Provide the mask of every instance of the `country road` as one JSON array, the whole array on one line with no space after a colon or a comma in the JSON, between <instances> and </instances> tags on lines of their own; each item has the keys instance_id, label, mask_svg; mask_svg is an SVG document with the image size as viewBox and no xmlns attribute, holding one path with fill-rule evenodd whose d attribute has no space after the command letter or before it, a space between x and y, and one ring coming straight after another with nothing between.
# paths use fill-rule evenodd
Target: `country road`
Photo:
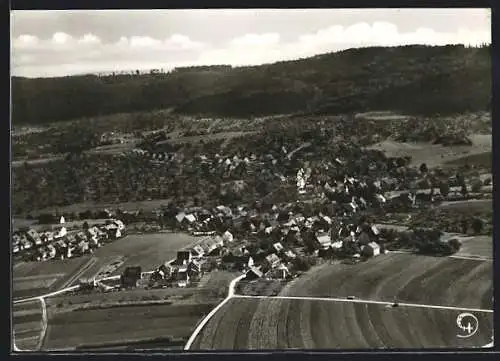
<instances>
[{"instance_id":1,"label":"country road","mask_svg":"<svg viewBox=\"0 0 500 361\"><path fill-rule=\"evenodd\" d=\"M330 302L340 302L370 304L383 305L393 307L394 302L370 300L327 297L316 297L294 296L270 296L248 295L234 295L233 298L264 299L273 299L296 300L321 301ZM398 302L398 307L408 307L423 308L447 310L475 312L493 313L493 310L462 307L435 305L411 303Z\"/></svg>"},{"instance_id":2,"label":"country road","mask_svg":"<svg viewBox=\"0 0 500 361\"><path fill-rule=\"evenodd\" d=\"M245 274L239 276L232 280L229 286L228 292L228 296L207 315L198 325L188 340L183 350L189 350L198 335L202 330L205 325L206 325L219 309L221 309L230 299L234 297L235 287L238 281L239 281L245 277Z\"/></svg>"}]
</instances>

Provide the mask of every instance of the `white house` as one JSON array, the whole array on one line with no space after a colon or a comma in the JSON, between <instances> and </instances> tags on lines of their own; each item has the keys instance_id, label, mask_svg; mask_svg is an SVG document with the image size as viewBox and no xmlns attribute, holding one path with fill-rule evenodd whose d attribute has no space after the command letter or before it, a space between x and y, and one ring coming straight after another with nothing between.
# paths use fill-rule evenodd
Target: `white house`
<instances>
[{"instance_id":1,"label":"white house","mask_svg":"<svg viewBox=\"0 0 500 361\"><path fill-rule=\"evenodd\" d=\"M233 242L234 238L232 234L228 230L226 231L225 231L222 237L225 244Z\"/></svg>"},{"instance_id":2,"label":"white house","mask_svg":"<svg viewBox=\"0 0 500 361\"><path fill-rule=\"evenodd\" d=\"M362 250L363 254L368 257L372 257L376 256L380 254L380 246L375 242L370 242L370 243L363 247Z\"/></svg>"},{"instance_id":3,"label":"white house","mask_svg":"<svg viewBox=\"0 0 500 361\"><path fill-rule=\"evenodd\" d=\"M277 242L273 244L273 248L279 253L279 252L283 251L284 248L280 242Z\"/></svg>"}]
</instances>

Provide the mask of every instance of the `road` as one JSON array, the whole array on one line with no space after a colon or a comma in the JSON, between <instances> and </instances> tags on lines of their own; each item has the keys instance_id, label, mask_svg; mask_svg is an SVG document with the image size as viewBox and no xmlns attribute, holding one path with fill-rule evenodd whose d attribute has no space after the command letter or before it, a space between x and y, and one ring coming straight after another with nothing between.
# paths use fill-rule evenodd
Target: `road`
<instances>
[{"instance_id":1,"label":"road","mask_svg":"<svg viewBox=\"0 0 500 361\"><path fill-rule=\"evenodd\" d=\"M235 295L232 297L239 298L270 299L278 299L301 300L317 301L336 302L358 303L369 304L374 304L387 306L391 306L395 303L391 302L359 299L335 298L331 297L316 297L294 296L271 296L239 295ZM424 304L410 303L398 302L398 307L411 307L424 308L446 310L463 311L472 312L476 312L493 313L493 310L485 309L469 308L465 308L450 306L434 305Z\"/></svg>"},{"instance_id":2,"label":"road","mask_svg":"<svg viewBox=\"0 0 500 361\"><path fill-rule=\"evenodd\" d=\"M452 255L446 256L447 258L460 259L469 260L482 261L489 262L493 262L493 259L488 257L476 255ZM385 252L387 253L406 254L414 254L414 252L409 251L395 250L389 251L389 250Z\"/></svg>"},{"instance_id":3,"label":"road","mask_svg":"<svg viewBox=\"0 0 500 361\"><path fill-rule=\"evenodd\" d=\"M228 296L207 315L198 325L188 340L183 350L189 350L196 338L203 328L210 320L216 313L220 309L232 298L234 297L235 287L238 281L239 281L245 277L245 274L239 276L232 280L229 286L228 292Z\"/></svg>"}]
</instances>

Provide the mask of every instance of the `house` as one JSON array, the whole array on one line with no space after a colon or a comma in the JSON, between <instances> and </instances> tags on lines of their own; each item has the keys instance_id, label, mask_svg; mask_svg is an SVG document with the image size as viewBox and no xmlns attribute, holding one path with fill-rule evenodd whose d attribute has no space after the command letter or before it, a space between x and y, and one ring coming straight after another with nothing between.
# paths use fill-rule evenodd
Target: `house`
<instances>
[{"instance_id":1,"label":"house","mask_svg":"<svg viewBox=\"0 0 500 361\"><path fill-rule=\"evenodd\" d=\"M284 255L289 259L294 259L296 258L296 254L292 251L290 250L288 250L284 252Z\"/></svg>"},{"instance_id":2,"label":"house","mask_svg":"<svg viewBox=\"0 0 500 361\"><path fill-rule=\"evenodd\" d=\"M216 237L211 237L212 241L215 245L217 247L222 247L224 245L224 241L222 237L218 235L214 236Z\"/></svg>"},{"instance_id":3,"label":"house","mask_svg":"<svg viewBox=\"0 0 500 361\"><path fill-rule=\"evenodd\" d=\"M204 255L209 255L213 252L218 249L216 242L215 242L213 237L208 237L199 243L199 247L201 247Z\"/></svg>"},{"instance_id":4,"label":"house","mask_svg":"<svg viewBox=\"0 0 500 361\"><path fill-rule=\"evenodd\" d=\"M53 242L55 237L54 236L54 232L50 231L46 231L48 232L45 232L46 242Z\"/></svg>"},{"instance_id":5,"label":"house","mask_svg":"<svg viewBox=\"0 0 500 361\"><path fill-rule=\"evenodd\" d=\"M367 245L371 242L371 238L368 232L362 231L358 238L358 241L361 246L362 245L366 246Z\"/></svg>"},{"instance_id":6,"label":"house","mask_svg":"<svg viewBox=\"0 0 500 361\"><path fill-rule=\"evenodd\" d=\"M280 266L274 269L273 269L266 273L266 278L277 279L278 279L282 280L287 278L290 274L289 270L288 269L285 265L280 265Z\"/></svg>"},{"instance_id":7,"label":"house","mask_svg":"<svg viewBox=\"0 0 500 361\"><path fill-rule=\"evenodd\" d=\"M89 243L83 240L78 243L77 248L78 251L77 252L81 255L86 254L89 250Z\"/></svg>"},{"instance_id":8,"label":"house","mask_svg":"<svg viewBox=\"0 0 500 361\"><path fill-rule=\"evenodd\" d=\"M65 238L68 244L74 244L78 243L78 242L74 234L68 234L63 238Z\"/></svg>"},{"instance_id":9,"label":"house","mask_svg":"<svg viewBox=\"0 0 500 361\"><path fill-rule=\"evenodd\" d=\"M173 280L177 285L179 287L185 287L189 284L190 280L190 278L187 267L183 267L178 269L177 270L173 275Z\"/></svg>"},{"instance_id":10,"label":"house","mask_svg":"<svg viewBox=\"0 0 500 361\"><path fill-rule=\"evenodd\" d=\"M380 246L375 242L371 242L367 244L368 245L362 247L362 254L366 257L372 257L376 256L380 254Z\"/></svg>"},{"instance_id":11,"label":"house","mask_svg":"<svg viewBox=\"0 0 500 361\"><path fill-rule=\"evenodd\" d=\"M245 279L252 280L258 279L263 277L263 273L258 268L252 267L245 273Z\"/></svg>"},{"instance_id":12,"label":"house","mask_svg":"<svg viewBox=\"0 0 500 361\"><path fill-rule=\"evenodd\" d=\"M95 227L90 227L87 231L88 238L95 244L97 244L99 240L98 232L98 228L94 226Z\"/></svg>"},{"instance_id":13,"label":"house","mask_svg":"<svg viewBox=\"0 0 500 361\"><path fill-rule=\"evenodd\" d=\"M87 235L82 231L80 231L76 233L76 239L81 242L82 241L86 241L88 240Z\"/></svg>"},{"instance_id":14,"label":"house","mask_svg":"<svg viewBox=\"0 0 500 361\"><path fill-rule=\"evenodd\" d=\"M225 244L233 242L234 237L233 236L227 229L222 236L223 242Z\"/></svg>"},{"instance_id":15,"label":"house","mask_svg":"<svg viewBox=\"0 0 500 361\"><path fill-rule=\"evenodd\" d=\"M282 252L284 249L284 248L280 242L277 242L273 244L273 247L276 251L278 253Z\"/></svg>"},{"instance_id":16,"label":"house","mask_svg":"<svg viewBox=\"0 0 500 361\"><path fill-rule=\"evenodd\" d=\"M314 237L315 243L315 247L318 248L326 249L330 246L332 242L331 238L329 234L325 232L321 233L320 233Z\"/></svg>"},{"instance_id":17,"label":"house","mask_svg":"<svg viewBox=\"0 0 500 361\"><path fill-rule=\"evenodd\" d=\"M51 244L50 243L47 247L49 258L52 259L56 257L57 253L56 248Z\"/></svg>"},{"instance_id":18,"label":"house","mask_svg":"<svg viewBox=\"0 0 500 361\"><path fill-rule=\"evenodd\" d=\"M187 272L190 278L197 277L200 275L201 271L201 267L200 263L195 260L193 260L188 264L187 268Z\"/></svg>"},{"instance_id":19,"label":"house","mask_svg":"<svg viewBox=\"0 0 500 361\"><path fill-rule=\"evenodd\" d=\"M331 244L331 248L334 249L341 249L343 245L343 242L341 241L336 241Z\"/></svg>"},{"instance_id":20,"label":"house","mask_svg":"<svg viewBox=\"0 0 500 361\"><path fill-rule=\"evenodd\" d=\"M185 217L186 217L186 214L183 212L179 212L181 213L178 213L175 217L178 222L178 223L182 223L183 222Z\"/></svg>"},{"instance_id":21,"label":"house","mask_svg":"<svg viewBox=\"0 0 500 361\"><path fill-rule=\"evenodd\" d=\"M322 218L328 225L332 225L333 221L330 217L325 215L325 216L322 217Z\"/></svg>"},{"instance_id":22,"label":"house","mask_svg":"<svg viewBox=\"0 0 500 361\"><path fill-rule=\"evenodd\" d=\"M120 220L114 220L114 222L117 226L120 231L124 231L125 230L125 226L123 222Z\"/></svg>"},{"instance_id":23,"label":"house","mask_svg":"<svg viewBox=\"0 0 500 361\"><path fill-rule=\"evenodd\" d=\"M197 257L198 258L203 257L204 253L204 249L199 245L197 245L193 247L192 252L193 257Z\"/></svg>"},{"instance_id":24,"label":"house","mask_svg":"<svg viewBox=\"0 0 500 361\"><path fill-rule=\"evenodd\" d=\"M224 217L232 217L232 211L229 207L221 205L220 205L216 207L217 213L222 213Z\"/></svg>"},{"instance_id":25,"label":"house","mask_svg":"<svg viewBox=\"0 0 500 361\"><path fill-rule=\"evenodd\" d=\"M31 241L34 245L39 246L43 243L40 236L36 230L30 229L26 234L27 237L29 241Z\"/></svg>"},{"instance_id":26,"label":"house","mask_svg":"<svg viewBox=\"0 0 500 361\"><path fill-rule=\"evenodd\" d=\"M195 215L191 214L187 214L184 218L184 220L186 220L189 224L193 224L196 220L196 219Z\"/></svg>"},{"instance_id":27,"label":"house","mask_svg":"<svg viewBox=\"0 0 500 361\"><path fill-rule=\"evenodd\" d=\"M56 250L56 257L62 260L66 258L67 258L68 252L68 244L62 240L60 240L56 242L55 241L54 246Z\"/></svg>"},{"instance_id":28,"label":"house","mask_svg":"<svg viewBox=\"0 0 500 361\"><path fill-rule=\"evenodd\" d=\"M247 267L249 268L253 268L254 266L254 261L252 257L250 255L248 258Z\"/></svg>"},{"instance_id":29,"label":"house","mask_svg":"<svg viewBox=\"0 0 500 361\"><path fill-rule=\"evenodd\" d=\"M277 267L280 263L281 262L279 257L274 253L271 254L265 257L265 263L267 267L271 269Z\"/></svg>"},{"instance_id":30,"label":"house","mask_svg":"<svg viewBox=\"0 0 500 361\"><path fill-rule=\"evenodd\" d=\"M67 231L66 227L62 226L63 227L60 227L58 231L54 234L54 238L56 238L58 239L66 236L67 232Z\"/></svg>"},{"instance_id":31,"label":"house","mask_svg":"<svg viewBox=\"0 0 500 361\"><path fill-rule=\"evenodd\" d=\"M136 266L134 267L127 267L124 271L120 278L120 280L121 286L127 288L132 287L136 287L138 282L141 278L141 268L140 266Z\"/></svg>"},{"instance_id":32,"label":"house","mask_svg":"<svg viewBox=\"0 0 500 361\"><path fill-rule=\"evenodd\" d=\"M161 276L165 279L170 278L172 274L173 270L171 266L167 263L162 265L161 265L157 270Z\"/></svg>"},{"instance_id":33,"label":"house","mask_svg":"<svg viewBox=\"0 0 500 361\"><path fill-rule=\"evenodd\" d=\"M178 251L175 263L179 265L186 264L192 261L192 254L190 250L187 250L183 251Z\"/></svg>"}]
</instances>

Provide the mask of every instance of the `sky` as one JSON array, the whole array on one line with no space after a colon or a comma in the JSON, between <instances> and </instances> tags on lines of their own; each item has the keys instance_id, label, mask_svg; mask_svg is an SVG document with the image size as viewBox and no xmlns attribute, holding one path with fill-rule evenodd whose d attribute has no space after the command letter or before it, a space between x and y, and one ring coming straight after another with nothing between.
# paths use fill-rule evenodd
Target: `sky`
<instances>
[{"instance_id":1,"label":"sky","mask_svg":"<svg viewBox=\"0 0 500 361\"><path fill-rule=\"evenodd\" d=\"M451 44L477 45L491 42L491 29L490 12L486 9L448 9L268 9L214 10L36 10L11 12L11 72L14 76L37 77L49 77L88 73L161 69L167 70L181 66L225 64L235 66L254 65L301 58L358 47L373 46L392 46L414 44L442 45Z\"/></svg>"}]
</instances>

